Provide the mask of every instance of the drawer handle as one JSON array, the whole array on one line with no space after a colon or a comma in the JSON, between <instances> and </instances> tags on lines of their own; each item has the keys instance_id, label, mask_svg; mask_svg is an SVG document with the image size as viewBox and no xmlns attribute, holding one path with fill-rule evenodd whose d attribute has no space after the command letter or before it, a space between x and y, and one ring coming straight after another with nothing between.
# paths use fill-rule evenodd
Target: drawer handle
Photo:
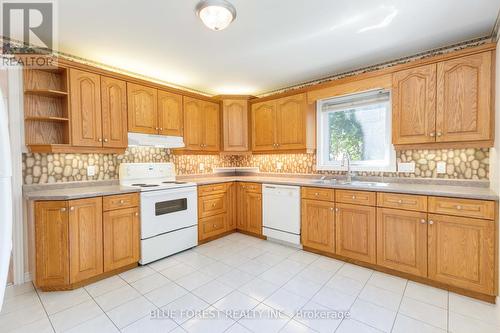
<instances>
[{"instance_id":1,"label":"drawer handle","mask_svg":"<svg viewBox=\"0 0 500 333\"><path fill-rule=\"evenodd\" d=\"M429 225L433 225L435 223L431 220L427 223L429 223Z\"/></svg>"},{"instance_id":2,"label":"drawer handle","mask_svg":"<svg viewBox=\"0 0 500 333\"><path fill-rule=\"evenodd\" d=\"M402 200L398 200L398 204L402 204L403 203Z\"/></svg>"},{"instance_id":3,"label":"drawer handle","mask_svg":"<svg viewBox=\"0 0 500 333\"><path fill-rule=\"evenodd\" d=\"M316 191L315 196L318 196L320 194L317 192Z\"/></svg>"},{"instance_id":4,"label":"drawer handle","mask_svg":"<svg viewBox=\"0 0 500 333\"><path fill-rule=\"evenodd\" d=\"M356 199L356 196L354 195L352 195L352 199Z\"/></svg>"},{"instance_id":5,"label":"drawer handle","mask_svg":"<svg viewBox=\"0 0 500 333\"><path fill-rule=\"evenodd\" d=\"M119 202L120 204L124 204L124 200L120 200Z\"/></svg>"},{"instance_id":6,"label":"drawer handle","mask_svg":"<svg viewBox=\"0 0 500 333\"><path fill-rule=\"evenodd\" d=\"M420 223L423 224L427 223L426 222L426 220L425 219L421 219Z\"/></svg>"},{"instance_id":7,"label":"drawer handle","mask_svg":"<svg viewBox=\"0 0 500 333\"><path fill-rule=\"evenodd\" d=\"M462 208L462 206L461 205L457 205L456 208L457 210L461 210Z\"/></svg>"}]
</instances>

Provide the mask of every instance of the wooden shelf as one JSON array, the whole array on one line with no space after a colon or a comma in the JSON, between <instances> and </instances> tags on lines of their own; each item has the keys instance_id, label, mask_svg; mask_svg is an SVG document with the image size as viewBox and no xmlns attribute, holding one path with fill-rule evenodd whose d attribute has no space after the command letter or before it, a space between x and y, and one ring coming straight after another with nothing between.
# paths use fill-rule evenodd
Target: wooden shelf
<instances>
[{"instance_id":1,"label":"wooden shelf","mask_svg":"<svg viewBox=\"0 0 500 333\"><path fill-rule=\"evenodd\" d=\"M28 90L24 90L25 94L30 94L48 97L53 97L62 98L67 97L68 93L67 92L49 89L26 89Z\"/></svg>"},{"instance_id":2,"label":"wooden shelf","mask_svg":"<svg viewBox=\"0 0 500 333\"><path fill-rule=\"evenodd\" d=\"M38 121L57 122L67 122L70 120L67 118L58 117L50 116L30 116L25 118L26 121Z\"/></svg>"}]
</instances>

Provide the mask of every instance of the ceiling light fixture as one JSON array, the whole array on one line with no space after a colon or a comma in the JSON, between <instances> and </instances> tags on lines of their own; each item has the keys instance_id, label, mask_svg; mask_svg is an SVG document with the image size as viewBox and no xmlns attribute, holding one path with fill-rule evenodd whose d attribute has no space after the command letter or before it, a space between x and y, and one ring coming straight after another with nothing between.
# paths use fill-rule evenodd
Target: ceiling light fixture
<instances>
[{"instance_id":1,"label":"ceiling light fixture","mask_svg":"<svg viewBox=\"0 0 500 333\"><path fill-rule=\"evenodd\" d=\"M225 0L203 0L198 3L196 7L196 12L199 17L206 26L211 29L215 31L223 30L228 27L231 22L236 18L236 9L232 4Z\"/></svg>"}]
</instances>

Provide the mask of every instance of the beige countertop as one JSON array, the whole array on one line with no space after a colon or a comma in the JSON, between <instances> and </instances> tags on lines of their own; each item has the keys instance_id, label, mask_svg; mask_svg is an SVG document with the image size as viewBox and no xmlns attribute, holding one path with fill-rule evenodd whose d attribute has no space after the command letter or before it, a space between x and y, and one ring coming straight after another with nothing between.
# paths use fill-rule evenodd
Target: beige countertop
<instances>
[{"instance_id":1,"label":"beige countertop","mask_svg":"<svg viewBox=\"0 0 500 333\"><path fill-rule=\"evenodd\" d=\"M375 186L364 183L347 184L335 183L319 183L318 178L304 177L258 175L204 176L181 176L178 180L193 182L199 185L204 185L225 182L241 181L284 185L307 186L340 189L363 190L368 191L413 194L489 200L499 201L499 196L487 187L465 181L457 183L461 185L454 185L458 182L451 182L452 186L442 181L438 184L417 182L413 183L407 181L403 182L397 182L379 183ZM23 185L23 194L26 200L67 200L99 196L138 192L139 189L120 186L117 180L98 181L63 183L36 185Z\"/></svg>"}]
</instances>

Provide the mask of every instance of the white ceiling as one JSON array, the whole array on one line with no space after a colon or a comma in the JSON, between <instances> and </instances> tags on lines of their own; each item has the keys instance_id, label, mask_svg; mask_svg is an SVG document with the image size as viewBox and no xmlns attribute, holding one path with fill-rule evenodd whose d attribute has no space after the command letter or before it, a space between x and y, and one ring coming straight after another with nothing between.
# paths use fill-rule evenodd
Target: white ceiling
<instances>
[{"instance_id":1,"label":"white ceiling","mask_svg":"<svg viewBox=\"0 0 500 333\"><path fill-rule=\"evenodd\" d=\"M230 0L237 9L237 18L225 31L215 32L207 29L196 16L194 10L197 0L58 0L59 21L59 50L71 54L211 94L259 94L355 68L365 66L470 39L490 35L500 7L499 0L313 0Z\"/></svg>"}]
</instances>

